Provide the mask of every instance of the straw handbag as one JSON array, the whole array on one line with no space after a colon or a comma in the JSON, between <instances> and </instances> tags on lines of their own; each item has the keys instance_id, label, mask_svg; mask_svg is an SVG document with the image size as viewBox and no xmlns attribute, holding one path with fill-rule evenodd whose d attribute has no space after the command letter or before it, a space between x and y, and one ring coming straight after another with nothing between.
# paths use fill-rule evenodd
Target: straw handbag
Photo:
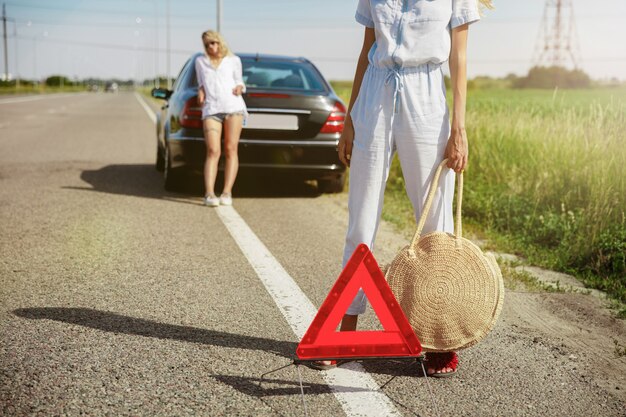
<instances>
[{"instance_id":1,"label":"straw handbag","mask_svg":"<svg viewBox=\"0 0 626 417\"><path fill-rule=\"evenodd\" d=\"M461 236L461 206L463 186L463 174L457 174L458 184L455 226L455 234L435 232L420 236L436 191L441 172L448 160L444 160L436 170L415 234L410 244L401 250L387 269L386 279L418 337L425 351L453 351L469 347L484 338L494 325L502 308L504 289L501 272L493 255L484 255L476 245Z\"/></svg>"}]
</instances>

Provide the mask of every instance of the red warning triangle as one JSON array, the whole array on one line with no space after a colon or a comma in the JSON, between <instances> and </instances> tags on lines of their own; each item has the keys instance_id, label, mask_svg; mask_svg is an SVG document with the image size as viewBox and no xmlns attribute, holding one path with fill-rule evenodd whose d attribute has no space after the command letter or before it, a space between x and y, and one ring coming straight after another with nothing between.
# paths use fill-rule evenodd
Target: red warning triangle
<instances>
[{"instance_id":1,"label":"red warning triangle","mask_svg":"<svg viewBox=\"0 0 626 417\"><path fill-rule=\"evenodd\" d=\"M361 244L356 249L325 300L297 348L296 353L299 359L306 360L377 357L405 357L420 356L422 349L419 341L385 279L372 253L365 244ZM360 288L363 290L383 326L384 331L336 331L343 316Z\"/></svg>"}]
</instances>

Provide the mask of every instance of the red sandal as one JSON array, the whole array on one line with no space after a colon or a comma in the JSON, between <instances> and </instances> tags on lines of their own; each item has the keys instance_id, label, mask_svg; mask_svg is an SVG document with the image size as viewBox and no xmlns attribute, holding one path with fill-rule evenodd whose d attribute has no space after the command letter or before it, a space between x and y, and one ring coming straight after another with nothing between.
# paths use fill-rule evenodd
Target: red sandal
<instances>
[{"instance_id":1,"label":"red sandal","mask_svg":"<svg viewBox=\"0 0 626 417\"><path fill-rule=\"evenodd\" d=\"M444 377L450 377L456 373L459 361L456 352L426 352L426 361L427 369L433 369L434 373L428 373L428 377L435 377L439 378ZM437 370L441 370L445 368L451 368L453 371L445 372L437 372Z\"/></svg>"}]
</instances>

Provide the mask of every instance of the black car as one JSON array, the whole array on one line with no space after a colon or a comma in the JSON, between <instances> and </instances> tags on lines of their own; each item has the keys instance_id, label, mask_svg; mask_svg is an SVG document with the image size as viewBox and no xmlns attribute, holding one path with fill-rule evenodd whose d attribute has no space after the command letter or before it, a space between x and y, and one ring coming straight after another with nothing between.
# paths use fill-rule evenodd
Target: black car
<instances>
[{"instance_id":1,"label":"black car","mask_svg":"<svg viewBox=\"0 0 626 417\"><path fill-rule=\"evenodd\" d=\"M346 108L316 67L308 59L280 56L241 54L243 77L247 90L243 97L248 109L249 117L242 131L239 148L240 171L252 170L256 173L277 173L294 177L317 180L319 190L323 192L340 192L344 189L346 168L339 159L336 149L344 124ZM202 173L206 153L201 120L202 111L197 102L197 91L198 87L194 64L199 52L188 59L176 80L172 91L160 88L152 90L152 96L167 100L157 121L157 169L164 171L165 188L169 190L179 189L187 173ZM220 170L224 164L220 160Z\"/></svg>"}]
</instances>

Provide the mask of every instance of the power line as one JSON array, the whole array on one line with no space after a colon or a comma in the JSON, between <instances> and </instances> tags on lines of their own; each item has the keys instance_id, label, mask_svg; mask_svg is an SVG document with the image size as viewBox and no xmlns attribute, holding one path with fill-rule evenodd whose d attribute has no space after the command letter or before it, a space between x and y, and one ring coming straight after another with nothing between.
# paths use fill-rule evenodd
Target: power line
<instances>
[{"instance_id":1,"label":"power line","mask_svg":"<svg viewBox=\"0 0 626 417\"><path fill-rule=\"evenodd\" d=\"M16 3L9 2L5 3L14 7L23 8L28 8L50 10L52 11L63 12L88 13L101 14L117 15L130 16L134 15L139 12L144 12L144 10L133 10L124 12L122 11L114 11L103 9L78 9L61 7L43 6L27 5ZM171 17L184 19L197 18L202 18L202 16L198 16L198 14L191 14L189 15L172 15Z\"/></svg>"},{"instance_id":2,"label":"power line","mask_svg":"<svg viewBox=\"0 0 626 417\"><path fill-rule=\"evenodd\" d=\"M155 50L159 52L163 52L167 49L142 46L132 46L116 44L90 42L56 38L52 38L48 36L38 42L49 42L88 47L96 47L110 49L129 51L139 51L154 52ZM504 58L500 59L471 59L470 61L476 63L517 63L528 62L528 59L520 58ZM336 62L355 63L357 58L310 56L306 57L313 61L325 61ZM591 57L582 61L589 62L599 61L616 62L626 61L626 56L620 56L616 57ZM186 55L192 55L200 50L172 49L171 52L175 54ZM11 36L14 38L25 40L32 40L32 38L27 36Z\"/></svg>"},{"instance_id":3,"label":"power line","mask_svg":"<svg viewBox=\"0 0 626 417\"><path fill-rule=\"evenodd\" d=\"M121 28L138 29L144 28L153 29L162 27L162 25L152 24L146 23L143 21L139 24L135 22L126 24L122 23L115 23L99 21L82 23L66 22L60 22L48 21L33 19L27 20L17 20L16 22L22 25L35 24L42 26L50 25L51 26L85 27ZM171 27L180 28L187 28L191 25L181 23L179 24L170 24Z\"/></svg>"},{"instance_id":4,"label":"power line","mask_svg":"<svg viewBox=\"0 0 626 417\"><path fill-rule=\"evenodd\" d=\"M143 12L143 10L119 11L115 11L104 9L95 9L85 8L78 9L74 8L44 5L46 6L19 3L13 2L7 2L6 4L16 7L21 8L42 9L56 11L68 11L82 13L92 13L103 14L122 15L127 16L136 14L138 12ZM536 21L537 16L523 16L519 17L507 17L491 19L486 19L480 23L482 24L514 22ZM588 20L609 19L622 20L623 16L617 16L613 14L587 15L578 17L579 20ZM186 19L193 18L205 18L196 14L190 14L186 15L171 15L171 18L182 18ZM293 4L292 0L274 0L273 2L279 4ZM125 0L118 0L127 6L132 3L129 3ZM275 21L284 23L284 19L276 18ZM110 3L112 0L99 0L105 3ZM344 21L352 23L351 18ZM206 0L198 0L199 3L203 3ZM264 0L263 4L267 4L269 0ZM141 5L141 3L134 3L136 5Z\"/></svg>"},{"instance_id":5,"label":"power line","mask_svg":"<svg viewBox=\"0 0 626 417\"><path fill-rule=\"evenodd\" d=\"M139 24L135 23L124 24L122 23L111 23L99 21L82 23L66 22L59 22L47 21L32 19L34 20L18 20L17 22L22 25L35 24L42 26L51 25L49 26L72 27L92 27L115 28L142 29L141 28L153 30L162 27L161 25L151 24L143 22ZM351 26L340 27L336 24L325 22L321 25L312 23L311 25L301 24L290 22L294 24L282 25L281 29L290 31L296 29L321 29L352 30ZM230 30L235 29L239 30L244 29L258 30L271 28L272 30L276 30L276 24L283 21L278 20L266 21L261 22L266 26L257 26L253 29L250 24L240 23L228 24ZM171 28L175 28L190 29L190 23L182 23L174 24L170 23Z\"/></svg>"},{"instance_id":6,"label":"power line","mask_svg":"<svg viewBox=\"0 0 626 417\"><path fill-rule=\"evenodd\" d=\"M98 43L92 42L78 41L66 39L53 38L49 37L40 40L40 42L49 42L88 47L97 47L106 49L125 50L129 51L164 52L166 51L166 49L142 46L132 46L116 44ZM171 49L171 53L189 55L199 51L193 50ZM13 38L24 40L32 40L32 37L22 36L13 36Z\"/></svg>"},{"instance_id":7,"label":"power line","mask_svg":"<svg viewBox=\"0 0 626 417\"><path fill-rule=\"evenodd\" d=\"M139 27L137 23L127 24L112 23L98 22L78 23L64 22L57 22L45 21L33 19L34 20L17 20L18 23L28 25L29 23L34 24L43 25L60 26L83 27L127 28L148 28L152 29L158 26L154 24L146 24L142 22ZM184 25L176 25L179 27L184 27Z\"/></svg>"},{"instance_id":8,"label":"power line","mask_svg":"<svg viewBox=\"0 0 626 417\"><path fill-rule=\"evenodd\" d=\"M8 4L14 7L23 8L41 9L46 10L61 12L66 12L68 11L72 12L87 13L108 14L115 15L131 15L137 12L135 11L130 11L126 12L106 10L102 9L78 9L61 7L43 6L26 5L17 3L13 3L9 2Z\"/></svg>"}]
</instances>

